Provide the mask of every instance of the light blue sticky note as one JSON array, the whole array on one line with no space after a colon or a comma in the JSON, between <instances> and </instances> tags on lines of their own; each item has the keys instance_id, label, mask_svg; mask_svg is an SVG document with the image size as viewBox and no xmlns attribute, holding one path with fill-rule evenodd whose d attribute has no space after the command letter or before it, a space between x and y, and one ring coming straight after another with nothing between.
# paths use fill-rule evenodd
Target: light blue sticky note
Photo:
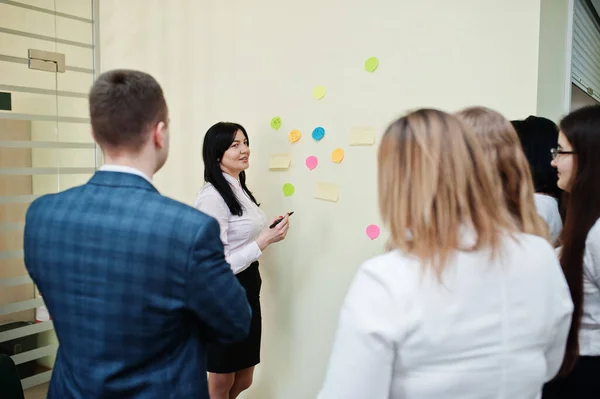
<instances>
[{"instance_id":1,"label":"light blue sticky note","mask_svg":"<svg viewBox=\"0 0 600 399\"><path fill-rule=\"evenodd\" d=\"M313 130L312 134L312 138L317 141L319 141L324 138L325 132L325 131L323 127L317 127Z\"/></svg>"}]
</instances>

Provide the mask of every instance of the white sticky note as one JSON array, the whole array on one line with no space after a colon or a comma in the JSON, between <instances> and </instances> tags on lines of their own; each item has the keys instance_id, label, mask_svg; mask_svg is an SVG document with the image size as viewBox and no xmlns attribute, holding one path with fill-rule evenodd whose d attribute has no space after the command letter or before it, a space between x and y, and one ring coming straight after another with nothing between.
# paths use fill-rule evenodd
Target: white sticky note
<instances>
[{"instance_id":1,"label":"white sticky note","mask_svg":"<svg viewBox=\"0 0 600 399\"><path fill-rule=\"evenodd\" d=\"M333 202L337 202L339 197L339 189L337 185L328 183L322 183L320 182L316 184L315 194L315 198Z\"/></svg>"},{"instance_id":2,"label":"white sticky note","mask_svg":"<svg viewBox=\"0 0 600 399\"><path fill-rule=\"evenodd\" d=\"M356 127L351 129L350 138L350 145L356 146L373 145L375 142L375 128L369 127Z\"/></svg>"},{"instance_id":3,"label":"white sticky note","mask_svg":"<svg viewBox=\"0 0 600 399\"><path fill-rule=\"evenodd\" d=\"M290 166L291 162L291 158L290 154L274 154L270 156L269 165L269 169L279 170L284 169L288 169Z\"/></svg>"}]
</instances>

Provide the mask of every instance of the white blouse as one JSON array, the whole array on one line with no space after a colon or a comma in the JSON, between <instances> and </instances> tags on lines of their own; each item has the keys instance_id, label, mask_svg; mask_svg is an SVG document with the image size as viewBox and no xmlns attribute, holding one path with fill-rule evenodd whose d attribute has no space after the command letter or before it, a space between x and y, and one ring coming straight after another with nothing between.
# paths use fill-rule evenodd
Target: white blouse
<instances>
[{"instance_id":1,"label":"white blouse","mask_svg":"<svg viewBox=\"0 0 600 399\"><path fill-rule=\"evenodd\" d=\"M557 373L562 362L573 308L568 287L553 248L543 238L515 233L515 239L505 238L499 256L490 261L489 251L459 252L447 264L441 284L431 272L423 271L417 259L396 250L365 261L358 271L343 304L327 373L319 399L484 399L539 399L542 385Z\"/></svg>"},{"instance_id":2,"label":"white blouse","mask_svg":"<svg viewBox=\"0 0 600 399\"><path fill-rule=\"evenodd\" d=\"M583 312L579 336L580 354L584 356L600 356L600 218L590 230L586 239L584 255L584 282L583 289L584 293Z\"/></svg>"},{"instance_id":3,"label":"white blouse","mask_svg":"<svg viewBox=\"0 0 600 399\"><path fill-rule=\"evenodd\" d=\"M557 200L549 195L534 193L534 200L537 212L539 215L548 225L551 238L553 244L557 242L563 227L562 220L560 214Z\"/></svg>"},{"instance_id":4,"label":"white blouse","mask_svg":"<svg viewBox=\"0 0 600 399\"><path fill-rule=\"evenodd\" d=\"M255 240L266 225L266 218L264 213L248 196L243 190L239 181L228 174L222 173L230 185L236 197L242 206L243 210L243 216L232 215L226 203L214 186L210 183L206 183L198 193L194 207L217 220L220 226L220 237L224 246L226 259L235 275L247 268L263 254Z\"/></svg>"}]
</instances>

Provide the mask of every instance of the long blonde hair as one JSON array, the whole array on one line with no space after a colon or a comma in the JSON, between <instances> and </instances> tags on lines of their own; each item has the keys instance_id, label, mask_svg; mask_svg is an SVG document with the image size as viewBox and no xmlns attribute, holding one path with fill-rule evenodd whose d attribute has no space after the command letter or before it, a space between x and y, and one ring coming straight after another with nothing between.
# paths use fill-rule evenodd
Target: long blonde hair
<instances>
[{"instance_id":1,"label":"long blonde hair","mask_svg":"<svg viewBox=\"0 0 600 399\"><path fill-rule=\"evenodd\" d=\"M382 218L390 230L390 246L419 258L425 266L431 266L440 278L449 256L460 250L489 249L493 257L501 245L502 235L517 230L498 190L494 186L494 174L485 158L481 145L472 131L457 118L439 110L421 109L404 116L390 125L383 136L378 155L379 206ZM462 239L462 231L464 227L472 228L476 239L473 245L466 247Z\"/></svg>"},{"instance_id":2,"label":"long blonde hair","mask_svg":"<svg viewBox=\"0 0 600 399\"><path fill-rule=\"evenodd\" d=\"M534 195L535 191L529 165L521 145L517 134L512 125L506 118L496 111L483 107L470 107L459 112L455 115L471 128L478 138L482 145L489 163L499 172L494 174L495 186L501 189L506 204L519 230L524 233L540 236L550 241L548 226L538 214L534 202Z\"/></svg>"}]
</instances>

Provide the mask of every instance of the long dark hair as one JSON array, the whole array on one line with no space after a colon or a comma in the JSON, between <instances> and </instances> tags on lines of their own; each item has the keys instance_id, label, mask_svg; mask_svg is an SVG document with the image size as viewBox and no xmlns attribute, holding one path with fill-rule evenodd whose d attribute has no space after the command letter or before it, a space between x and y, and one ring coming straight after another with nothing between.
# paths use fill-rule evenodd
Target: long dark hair
<instances>
[{"instance_id":1,"label":"long dark hair","mask_svg":"<svg viewBox=\"0 0 600 399\"><path fill-rule=\"evenodd\" d=\"M558 139L559 130L556 124L552 121L546 118L534 116L530 116L524 120L513 120L511 122L516 131L529 164L533 180L535 192L549 195L559 200L561 196L561 191L557 184L557 170L550 165L552 160L550 150L555 147Z\"/></svg>"},{"instance_id":2,"label":"long dark hair","mask_svg":"<svg viewBox=\"0 0 600 399\"><path fill-rule=\"evenodd\" d=\"M233 142L238 131L242 131L249 145L248 135L244 127L237 123L225 122L218 122L208 129L205 135L203 145L204 177L205 181L211 183L223 198L232 214L239 216L243 216L243 208L240 202L234 193L229 183L224 176L220 166L220 162L224 154L229 148ZM254 203L259 205L254 197L245 184L246 178L245 171L241 171L239 175L239 181L243 190Z\"/></svg>"},{"instance_id":3,"label":"long dark hair","mask_svg":"<svg viewBox=\"0 0 600 399\"><path fill-rule=\"evenodd\" d=\"M566 201L566 220L561 234L562 248L560 255L560 261L573 298L574 310L565 357L559 375L566 375L573 369L578 357L579 348L578 337L581 321L583 305L583 260L587 235L600 216L600 185L598 181L600 174L600 106L595 105L578 109L566 116L560 123L560 130L565 135L572 147L574 154L573 170L569 184L570 188Z\"/></svg>"}]
</instances>

